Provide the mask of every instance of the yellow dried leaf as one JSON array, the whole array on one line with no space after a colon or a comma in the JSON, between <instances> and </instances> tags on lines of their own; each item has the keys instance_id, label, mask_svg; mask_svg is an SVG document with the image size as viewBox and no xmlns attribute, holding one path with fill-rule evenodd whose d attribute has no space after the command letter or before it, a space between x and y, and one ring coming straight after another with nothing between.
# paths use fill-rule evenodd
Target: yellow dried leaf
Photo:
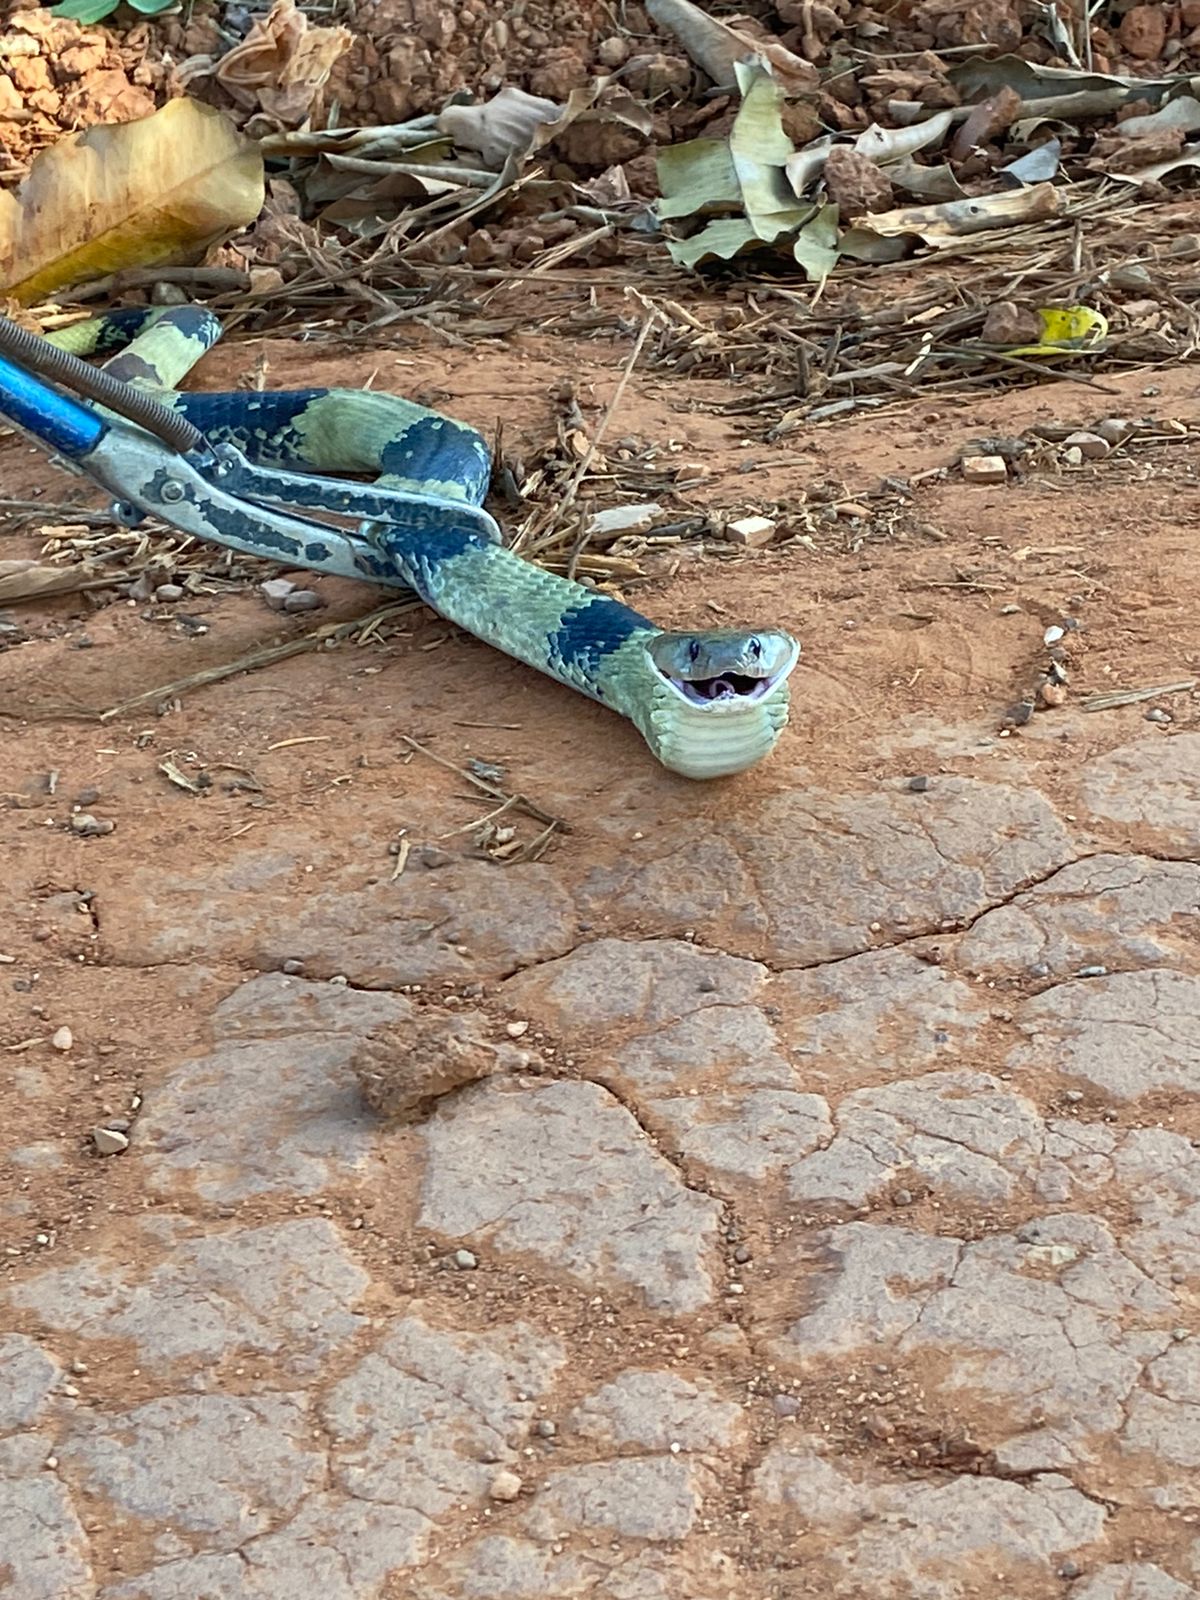
<instances>
[{"instance_id":1,"label":"yellow dried leaf","mask_svg":"<svg viewBox=\"0 0 1200 1600\"><path fill-rule=\"evenodd\" d=\"M26 179L15 192L0 192L0 288L24 305L34 304L59 289L131 267L197 260L210 244L252 223L263 206L264 188L262 153L221 112L186 98L173 100L149 117L122 124L95 126L52 145L35 160Z\"/></svg>"}]
</instances>

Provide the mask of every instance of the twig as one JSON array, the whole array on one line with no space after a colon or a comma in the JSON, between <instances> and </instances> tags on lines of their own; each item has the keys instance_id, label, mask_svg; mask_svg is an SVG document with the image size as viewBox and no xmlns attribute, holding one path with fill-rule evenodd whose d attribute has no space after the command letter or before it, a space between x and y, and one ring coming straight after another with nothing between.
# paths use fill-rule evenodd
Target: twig
<instances>
[{"instance_id":1,"label":"twig","mask_svg":"<svg viewBox=\"0 0 1200 1600\"><path fill-rule=\"evenodd\" d=\"M1195 689L1199 680L1193 678L1188 680L1131 690L1119 690L1097 694L1079 702L1080 709L1087 712L1106 710L1140 702L1163 695L1187 692Z\"/></svg>"}]
</instances>

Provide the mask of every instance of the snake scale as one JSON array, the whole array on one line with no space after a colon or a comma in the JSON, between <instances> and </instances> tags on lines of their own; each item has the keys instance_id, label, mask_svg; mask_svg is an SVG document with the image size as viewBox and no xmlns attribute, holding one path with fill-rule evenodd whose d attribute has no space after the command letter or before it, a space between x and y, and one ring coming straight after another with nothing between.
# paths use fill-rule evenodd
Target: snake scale
<instances>
[{"instance_id":1,"label":"snake scale","mask_svg":"<svg viewBox=\"0 0 1200 1600\"><path fill-rule=\"evenodd\" d=\"M631 720L663 766L692 779L707 779L743 771L770 753L788 718L789 676L799 656L800 645L783 630L668 632L618 600L543 570L482 533L466 512L481 506L491 480L490 452L475 429L398 397L372 391L320 388L289 392L183 393L176 387L222 334L218 318L200 306L116 311L47 335L51 343L77 356L100 357L109 375L143 389L189 419L211 443L230 442L257 466L318 474L366 475L381 487L445 501L431 522L428 507L406 527L402 508L374 530L381 567L440 614L480 639Z\"/></svg>"}]
</instances>

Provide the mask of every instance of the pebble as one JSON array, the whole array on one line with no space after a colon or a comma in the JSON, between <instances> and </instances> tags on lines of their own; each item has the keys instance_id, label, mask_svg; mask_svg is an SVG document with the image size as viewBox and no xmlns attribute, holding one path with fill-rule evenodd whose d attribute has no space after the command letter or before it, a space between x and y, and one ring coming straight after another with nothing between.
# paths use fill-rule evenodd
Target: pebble
<instances>
[{"instance_id":1,"label":"pebble","mask_svg":"<svg viewBox=\"0 0 1200 1600\"><path fill-rule=\"evenodd\" d=\"M588 528L589 534L593 536L613 536L649 530L656 518L663 516L663 508L657 501L617 506L599 512L592 516Z\"/></svg>"},{"instance_id":2,"label":"pebble","mask_svg":"<svg viewBox=\"0 0 1200 1600\"><path fill-rule=\"evenodd\" d=\"M981 455L964 458L961 464L962 477L965 482L981 485L989 485L1007 482L1007 467L1003 457L996 455Z\"/></svg>"},{"instance_id":3,"label":"pebble","mask_svg":"<svg viewBox=\"0 0 1200 1600\"><path fill-rule=\"evenodd\" d=\"M183 598L185 592L182 586L173 583L159 585L154 592L154 598L156 602L165 603L177 602Z\"/></svg>"},{"instance_id":4,"label":"pebble","mask_svg":"<svg viewBox=\"0 0 1200 1600\"><path fill-rule=\"evenodd\" d=\"M92 1139L96 1149L101 1155L114 1155L122 1153L129 1148L130 1140L126 1134L112 1128L101 1126L93 1130Z\"/></svg>"},{"instance_id":5,"label":"pebble","mask_svg":"<svg viewBox=\"0 0 1200 1600\"><path fill-rule=\"evenodd\" d=\"M557 1427L554 1421L548 1418L543 1418L538 1421L536 1425L536 1431L538 1435L543 1438L551 1438L556 1436L557 1432Z\"/></svg>"},{"instance_id":6,"label":"pebble","mask_svg":"<svg viewBox=\"0 0 1200 1600\"><path fill-rule=\"evenodd\" d=\"M1133 431L1133 424L1128 419L1118 418L1107 418L1096 424L1093 431L1110 446L1114 446L1126 438Z\"/></svg>"},{"instance_id":7,"label":"pebble","mask_svg":"<svg viewBox=\"0 0 1200 1600\"><path fill-rule=\"evenodd\" d=\"M1065 703L1068 693L1067 686L1061 683L1047 681L1040 686L1039 693L1039 698L1043 705L1050 707L1058 707Z\"/></svg>"},{"instance_id":8,"label":"pebble","mask_svg":"<svg viewBox=\"0 0 1200 1600\"><path fill-rule=\"evenodd\" d=\"M89 787L80 791L76 798L75 803L81 807L86 807L98 802L101 792L97 787Z\"/></svg>"},{"instance_id":9,"label":"pebble","mask_svg":"<svg viewBox=\"0 0 1200 1600\"><path fill-rule=\"evenodd\" d=\"M739 1264L746 1264L752 1260L752 1251L747 1245L739 1245L734 1252L734 1261Z\"/></svg>"},{"instance_id":10,"label":"pebble","mask_svg":"<svg viewBox=\"0 0 1200 1600\"><path fill-rule=\"evenodd\" d=\"M502 1470L495 1475L489 1488L489 1497L496 1501L509 1502L516 1500L522 1490L522 1481L518 1475L509 1470Z\"/></svg>"},{"instance_id":11,"label":"pebble","mask_svg":"<svg viewBox=\"0 0 1200 1600\"><path fill-rule=\"evenodd\" d=\"M282 608L284 612L289 614L307 612L322 608L325 604L324 599L316 591L297 589L287 595L284 599Z\"/></svg>"},{"instance_id":12,"label":"pebble","mask_svg":"<svg viewBox=\"0 0 1200 1600\"><path fill-rule=\"evenodd\" d=\"M1170 724L1173 720L1171 714L1164 709L1155 707L1148 710L1145 714L1145 720L1162 725Z\"/></svg>"},{"instance_id":13,"label":"pebble","mask_svg":"<svg viewBox=\"0 0 1200 1600\"><path fill-rule=\"evenodd\" d=\"M1078 451L1082 459L1092 460L1103 459L1110 452L1111 444L1100 434L1087 431L1080 431L1069 435L1065 442L1068 448Z\"/></svg>"},{"instance_id":14,"label":"pebble","mask_svg":"<svg viewBox=\"0 0 1200 1600\"><path fill-rule=\"evenodd\" d=\"M291 958L282 963L281 969L284 974L290 976L298 976L304 973L304 962L297 959Z\"/></svg>"},{"instance_id":15,"label":"pebble","mask_svg":"<svg viewBox=\"0 0 1200 1600\"><path fill-rule=\"evenodd\" d=\"M1039 979L1049 976L1050 972L1050 968L1048 964L1043 962L1039 962L1030 966L1028 970L1031 977Z\"/></svg>"},{"instance_id":16,"label":"pebble","mask_svg":"<svg viewBox=\"0 0 1200 1600\"><path fill-rule=\"evenodd\" d=\"M725 528L725 537L731 542L750 548L760 548L771 542L775 535L777 525L774 520L760 516L751 516L730 521Z\"/></svg>"},{"instance_id":17,"label":"pebble","mask_svg":"<svg viewBox=\"0 0 1200 1600\"><path fill-rule=\"evenodd\" d=\"M71 831L82 837L90 837L107 836L115 830L115 823L108 819L100 819L87 812L73 815L70 820Z\"/></svg>"},{"instance_id":18,"label":"pebble","mask_svg":"<svg viewBox=\"0 0 1200 1600\"><path fill-rule=\"evenodd\" d=\"M910 792L919 793L926 792L930 786L930 778L926 775L914 775L908 779L907 787Z\"/></svg>"},{"instance_id":19,"label":"pebble","mask_svg":"<svg viewBox=\"0 0 1200 1600\"><path fill-rule=\"evenodd\" d=\"M906 1188L899 1188L893 1192L891 1198L893 1206L902 1208L912 1205L914 1198L912 1191Z\"/></svg>"},{"instance_id":20,"label":"pebble","mask_svg":"<svg viewBox=\"0 0 1200 1600\"><path fill-rule=\"evenodd\" d=\"M429 870L435 870L450 865L454 859L452 854L435 846L426 846L417 852L417 858L422 866Z\"/></svg>"},{"instance_id":21,"label":"pebble","mask_svg":"<svg viewBox=\"0 0 1200 1600\"><path fill-rule=\"evenodd\" d=\"M1071 1089L1064 1092L1064 1099L1068 1102L1074 1104L1080 1103L1084 1097L1083 1091L1076 1089Z\"/></svg>"},{"instance_id":22,"label":"pebble","mask_svg":"<svg viewBox=\"0 0 1200 1600\"><path fill-rule=\"evenodd\" d=\"M453 1258L455 1266L460 1270L466 1271L475 1270L478 1264L477 1257L470 1251L466 1249L459 1249L454 1254Z\"/></svg>"},{"instance_id":23,"label":"pebble","mask_svg":"<svg viewBox=\"0 0 1200 1600\"><path fill-rule=\"evenodd\" d=\"M1107 966L1097 964L1084 966L1077 970L1076 975L1079 978L1094 978L1106 976L1108 972Z\"/></svg>"},{"instance_id":24,"label":"pebble","mask_svg":"<svg viewBox=\"0 0 1200 1600\"><path fill-rule=\"evenodd\" d=\"M1058 1569L1058 1576L1064 1579L1073 1579L1079 1577L1082 1571L1081 1567L1075 1560L1069 1559L1062 1563Z\"/></svg>"},{"instance_id":25,"label":"pebble","mask_svg":"<svg viewBox=\"0 0 1200 1600\"><path fill-rule=\"evenodd\" d=\"M51 1039L52 1046L59 1051L67 1052L72 1049L74 1041L71 1029L67 1026L63 1025L56 1030Z\"/></svg>"},{"instance_id":26,"label":"pebble","mask_svg":"<svg viewBox=\"0 0 1200 1600\"><path fill-rule=\"evenodd\" d=\"M269 608L278 611L282 611L286 600L293 592L296 586L290 580L282 578L273 578L262 583L261 591Z\"/></svg>"},{"instance_id":27,"label":"pebble","mask_svg":"<svg viewBox=\"0 0 1200 1600\"><path fill-rule=\"evenodd\" d=\"M777 1393L772 1400L772 1405L776 1415L782 1418L795 1417L800 1413L800 1403L794 1396L784 1393Z\"/></svg>"},{"instance_id":28,"label":"pebble","mask_svg":"<svg viewBox=\"0 0 1200 1600\"><path fill-rule=\"evenodd\" d=\"M528 1030L530 1025L528 1021L523 1020L508 1023L505 1030L509 1037L514 1038L522 1037Z\"/></svg>"}]
</instances>

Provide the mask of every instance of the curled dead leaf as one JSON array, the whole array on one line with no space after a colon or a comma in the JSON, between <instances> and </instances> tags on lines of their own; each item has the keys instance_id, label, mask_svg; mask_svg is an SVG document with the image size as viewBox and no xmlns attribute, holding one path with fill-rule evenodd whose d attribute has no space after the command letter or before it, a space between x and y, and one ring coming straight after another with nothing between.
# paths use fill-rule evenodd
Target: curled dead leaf
<instances>
[{"instance_id":1,"label":"curled dead leaf","mask_svg":"<svg viewBox=\"0 0 1200 1600\"><path fill-rule=\"evenodd\" d=\"M311 113L329 79L333 67L354 41L346 27L313 27L292 0L276 0L266 18L256 19L245 38L220 59L212 74L238 103L248 108L257 108L284 125L297 125Z\"/></svg>"}]
</instances>

